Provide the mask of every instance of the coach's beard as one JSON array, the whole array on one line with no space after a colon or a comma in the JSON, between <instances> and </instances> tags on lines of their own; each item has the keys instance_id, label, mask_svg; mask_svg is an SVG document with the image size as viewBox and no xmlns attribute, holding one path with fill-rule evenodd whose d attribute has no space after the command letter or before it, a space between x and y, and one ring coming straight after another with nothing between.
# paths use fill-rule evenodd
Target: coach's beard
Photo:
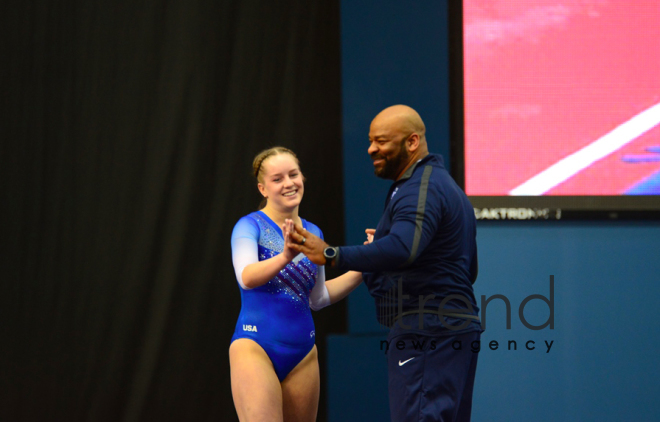
<instances>
[{"instance_id":1,"label":"coach's beard","mask_svg":"<svg viewBox=\"0 0 660 422\"><path fill-rule=\"evenodd\" d=\"M383 164L379 167L375 167L374 170L375 175L380 178L394 180L397 178L398 174L409 158L409 154L402 142L401 148L397 154L389 159L381 155L374 155L371 157L373 161L378 160L383 160Z\"/></svg>"}]
</instances>

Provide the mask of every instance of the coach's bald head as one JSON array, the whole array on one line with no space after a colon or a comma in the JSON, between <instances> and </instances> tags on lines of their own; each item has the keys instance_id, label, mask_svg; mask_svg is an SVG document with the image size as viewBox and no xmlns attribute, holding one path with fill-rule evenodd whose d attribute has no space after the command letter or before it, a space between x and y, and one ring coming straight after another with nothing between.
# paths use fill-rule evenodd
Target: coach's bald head
<instances>
[{"instance_id":1,"label":"coach's bald head","mask_svg":"<svg viewBox=\"0 0 660 422\"><path fill-rule=\"evenodd\" d=\"M383 110L372 120L369 134L370 146L368 152L373 160L376 175L383 178L396 180L401 177L410 166L428 154L428 148L425 136L425 126L419 114L411 107L404 105L393 105Z\"/></svg>"}]
</instances>

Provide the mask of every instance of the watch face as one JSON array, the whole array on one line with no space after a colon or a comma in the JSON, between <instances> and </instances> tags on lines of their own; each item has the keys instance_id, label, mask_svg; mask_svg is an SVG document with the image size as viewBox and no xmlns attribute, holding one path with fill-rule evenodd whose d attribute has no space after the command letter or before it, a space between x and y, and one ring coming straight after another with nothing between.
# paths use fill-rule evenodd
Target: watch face
<instances>
[{"instance_id":1,"label":"watch face","mask_svg":"<svg viewBox=\"0 0 660 422\"><path fill-rule=\"evenodd\" d=\"M324 256L329 259L335 258L336 254L336 249L334 248L329 247L324 250Z\"/></svg>"}]
</instances>

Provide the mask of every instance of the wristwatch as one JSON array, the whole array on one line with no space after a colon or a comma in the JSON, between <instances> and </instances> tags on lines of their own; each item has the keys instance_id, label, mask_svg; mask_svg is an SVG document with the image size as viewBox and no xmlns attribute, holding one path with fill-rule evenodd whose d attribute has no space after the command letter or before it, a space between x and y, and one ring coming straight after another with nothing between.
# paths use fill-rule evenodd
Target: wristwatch
<instances>
[{"instance_id":1,"label":"wristwatch","mask_svg":"<svg viewBox=\"0 0 660 422\"><path fill-rule=\"evenodd\" d=\"M336 247L328 247L324 249L323 254L326 259L326 265L330 264L330 265L334 263L334 261L337 256L338 252L338 248Z\"/></svg>"}]
</instances>

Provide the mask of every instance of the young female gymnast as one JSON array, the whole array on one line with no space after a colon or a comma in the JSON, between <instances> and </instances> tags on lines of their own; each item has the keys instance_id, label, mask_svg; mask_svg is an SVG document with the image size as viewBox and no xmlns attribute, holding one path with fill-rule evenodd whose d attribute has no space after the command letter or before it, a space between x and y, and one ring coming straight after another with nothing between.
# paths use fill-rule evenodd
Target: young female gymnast
<instances>
[{"instance_id":1,"label":"young female gymnast","mask_svg":"<svg viewBox=\"0 0 660 422\"><path fill-rule=\"evenodd\" d=\"M275 147L258 153L253 162L253 171L266 204L259 210L241 218L235 226L231 239L233 263L241 294L242 306L229 351L232 393L237 413L242 422L266 421L311 422L316 420L320 390L320 383L314 324L310 309L316 310L342 299L362 282L361 273L352 271L326 282L324 267L315 265L303 255L286 246L294 224L299 224L308 231L322 238L322 232L316 225L299 217L298 212L304 191L304 180L297 157L290 149Z\"/></svg>"}]
</instances>

